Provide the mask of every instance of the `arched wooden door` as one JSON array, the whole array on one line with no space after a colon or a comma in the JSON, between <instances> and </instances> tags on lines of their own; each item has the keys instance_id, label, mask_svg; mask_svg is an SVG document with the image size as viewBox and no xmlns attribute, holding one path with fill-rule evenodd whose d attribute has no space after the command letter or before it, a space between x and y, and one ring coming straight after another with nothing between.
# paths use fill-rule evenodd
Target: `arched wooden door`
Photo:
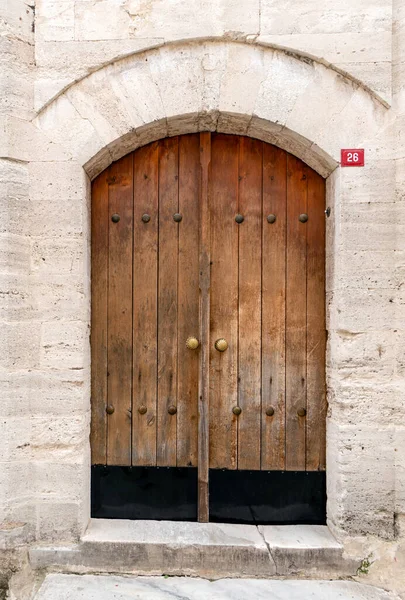
<instances>
[{"instance_id":1,"label":"arched wooden door","mask_svg":"<svg viewBox=\"0 0 405 600\"><path fill-rule=\"evenodd\" d=\"M199 467L199 520L208 520L208 469L264 471L321 471L325 469L325 263L324 180L301 161L279 148L242 136L202 133L164 139L143 147L114 163L92 183L92 415L91 442L93 465ZM191 337L198 339L199 348L189 348Z\"/></svg>"}]
</instances>

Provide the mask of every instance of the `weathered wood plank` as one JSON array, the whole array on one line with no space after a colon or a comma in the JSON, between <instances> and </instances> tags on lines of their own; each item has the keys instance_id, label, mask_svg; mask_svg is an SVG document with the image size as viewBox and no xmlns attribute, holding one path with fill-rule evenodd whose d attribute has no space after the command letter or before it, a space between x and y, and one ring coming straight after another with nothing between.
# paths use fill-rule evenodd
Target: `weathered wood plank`
<instances>
[{"instance_id":1,"label":"weathered wood plank","mask_svg":"<svg viewBox=\"0 0 405 600\"><path fill-rule=\"evenodd\" d=\"M211 248L210 239L210 174L211 152L211 133L200 133L200 164L201 168L200 207L199 268L199 328L201 344L199 362L198 401L198 521L207 523L209 519L209 422L210 380L210 255Z\"/></svg>"},{"instance_id":2,"label":"weathered wood plank","mask_svg":"<svg viewBox=\"0 0 405 600\"><path fill-rule=\"evenodd\" d=\"M131 464L131 429L132 393L132 305L133 209L133 156L129 155L111 165L109 175L109 259L108 292L108 404L114 406L114 412L108 416L108 445L107 456L108 464L126 466ZM115 213L120 215L120 221L114 224L110 217Z\"/></svg>"},{"instance_id":3,"label":"weathered wood plank","mask_svg":"<svg viewBox=\"0 0 405 600\"><path fill-rule=\"evenodd\" d=\"M281 470L285 468L285 323L286 281L286 192L287 156L286 152L274 146L264 144L263 155L263 213L262 292L263 296L262 331L262 445L261 468L265 470ZM270 215L270 221L275 217L274 223L267 220Z\"/></svg>"},{"instance_id":4,"label":"weathered wood plank","mask_svg":"<svg viewBox=\"0 0 405 600\"><path fill-rule=\"evenodd\" d=\"M327 409L325 383L326 324L325 317L325 183L321 176L308 168L308 213L309 219L307 225L307 406L306 429L306 470L324 470L326 459L326 413Z\"/></svg>"},{"instance_id":5,"label":"weathered wood plank","mask_svg":"<svg viewBox=\"0 0 405 600\"><path fill-rule=\"evenodd\" d=\"M176 466L177 459L176 455L177 419L176 413L170 414L171 409L177 409L177 363L178 299L178 224L173 220L173 215L178 212L178 137L163 139L159 145L159 244L158 289L158 402L157 425L157 466Z\"/></svg>"},{"instance_id":6,"label":"weathered wood plank","mask_svg":"<svg viewBox=\"0 0 405 600\"><path fill-rule=\"evenodd\" d=\"M178 326L178 345L177 428L177 466L196 466L198 451L198 385L200 350L191 350L186 348L186 341L189 336L200 337L199 330L199 259L200 185L200 143L199 134L181 136L179 140L179 212L183 219L178 223L179 235Z\"/></svg>"},{"instance_id":7,"label":"weathered wood plank","mask_svg":"<svg viewBox=\"0 0 405 600\"><path fill-rule=\"evenodd\" d=\"M239 286L238 377L238 404L242 411L238 419L238 469L260 469L261 415L261 327L262 283L261 279L262 237L262 176L263 142L241 136L239 150L239 205L238 212L244 217L244 221L238 225L239 243Z\"/></svg>"},{"instance_id":8,"label":"weathered wood plank","mask_svg":"<svg viewBox=\"0 0 405 600\"><path fill-rule=\"evenodd\" d=\"M232 412L233 407L237 405L238 322L238 225L235 221L238 201L238 160L239 138L235 136L228 136L217 133L212 136L211 197L211 306L210 383L210 468L220 468L237 469L237 417ZM224 352L218 352L213 345L218 338L225 338L228 343L228 349Z\"/></svg>"},{"instance_id":9,"label":"weathered wood plank","mask_svg":"<svg viewBox=\"0 0 405 600\"><path fill-rule=\"evenodd\" d=\"M107 464L107 416L106 412L107 400L107 300L108 270L108 233L109 227L107 170L105 171L92 182L91 244L92 277L91 282L92 305L91 320L91 358L92 362L91 377L91 444L92 464Z\"/></svg>"},{"instance_id":10,"label":"weathered wood plank","mask_svg":"<svg viewBox=\"0 0 405 600\"><path fill-rule=\"evenodd\" d=\"M156 455L157 425L156 421L157 403L157 255L158 233L158 143L156 142L134 152L134 238L133 283L134 290L133 307L133 406L132 433L132 465L156 466ZM143 222L142 217L145 213L150 216L150 222Z\"/></svg>"},{"instance_id":11,"label":"weathered wood plank","mask_svg":"<svg viewBox=\"0 0 405 600\"><path fill-rule=\"evenodd\" d=\"M292 155L288 155L287 164L287 281L286 308L286 470L305 470L306 454L306 417L297 415L299 410L306 410L306 276L307 262L306 258L307 242L307 223L300 222L299 215L307 212L307 169L305 165Z\"/></svg>"}]
</instances>

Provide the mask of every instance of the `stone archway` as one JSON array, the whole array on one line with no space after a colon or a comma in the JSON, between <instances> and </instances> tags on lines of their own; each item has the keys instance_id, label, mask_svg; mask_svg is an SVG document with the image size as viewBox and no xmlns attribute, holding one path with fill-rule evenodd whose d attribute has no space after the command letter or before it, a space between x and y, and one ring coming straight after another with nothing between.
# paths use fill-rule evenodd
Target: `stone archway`
<instances>
[{"instance_id":1,"label":"stone archway","mask_svg":"<svg viewBox=\"0 0 405 600\"><path fill-rule=\"evenodd\" d=\"M329 332L328 364L335 367L333 377L329 375L329 390L333 411L341 392L342 381L336 373L345 339L339 332L350 328L350 310L338 294L348 267L339 259L343 232L349 213L357 219L356 206L345 198L359 183L352 172L338 170L340 147L367 147L367 165L360 177L361 195L377 195L387 174L375 166L382 155L381 141L389 124L386 109L364 89L330 69L313 61L300 59L279 50L229 42L190 42L167 46L123 59L94 73L67 89L38 115L34 122L43 145L31 170L43 168L42 160L50 160L44 142L49 140L58 159L52 164L56 185L68 191L69 195L48 194L42 187L46 182L38 183L38 193L43 191L55 214L66 209L66 197L76 199L67 220L83 219L83 237L74 242L81 266L82 292L69 307L69 314L80 335L80 347L76 354L83 370L82 417L80 435L85 438L88 432L89 387L88 330L90 300L88 270L88 231L90 200L89 181L110 164L136 148L163 137L199 131L216 131L250 136L276 145L295 155L323 176L327 178L327 202L331 207L333 216L327 230L327 259L329 312L327 325ZM348 476L332 451L354 437L367 439L374 426L370 421L360 433L347 426L343 404L338 407L335 418L330 419L328 427L329 468L328 483L330 494L328 513L330 525L352 532L392 530L392 500L376 489L371 495L359 468L354 467ZM78 504L69 530L82 530L88 519L88 470L88 441L83 441L77 478ZM62 285L67 289L77 284L68 270ZM363 486L369 500L366 520L362 500ZM60 319L66 319L63 302L56 310ZM358 328L367 327L360 314L356 314ZM351 394L352 404L361 398L355 389ZM71 328L60 333L69 338ZM357 237L367 234L364 226ZM33 291L40 300L40 289Z\"/></svg>"}]
</instances>

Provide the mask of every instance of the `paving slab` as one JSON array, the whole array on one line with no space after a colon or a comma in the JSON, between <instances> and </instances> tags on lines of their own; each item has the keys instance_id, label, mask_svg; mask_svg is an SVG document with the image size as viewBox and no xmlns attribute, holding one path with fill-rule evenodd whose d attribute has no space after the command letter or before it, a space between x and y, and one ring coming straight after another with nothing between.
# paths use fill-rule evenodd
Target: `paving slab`
<instances>
[{"instance_id":1,"label":"paving slab","mask_svg":"<svg viewBox=\"0 0 405 600\"><path fill-rule=\"evenodd\" d=\"M222 579L211 582L203 579L182 577L127 577L117 576L50 574L45 579L34 600L252 600L393 600L397 597L380 589L352 582L339 581L283 580L233 579Z\"/></svg>"}]
</instances>

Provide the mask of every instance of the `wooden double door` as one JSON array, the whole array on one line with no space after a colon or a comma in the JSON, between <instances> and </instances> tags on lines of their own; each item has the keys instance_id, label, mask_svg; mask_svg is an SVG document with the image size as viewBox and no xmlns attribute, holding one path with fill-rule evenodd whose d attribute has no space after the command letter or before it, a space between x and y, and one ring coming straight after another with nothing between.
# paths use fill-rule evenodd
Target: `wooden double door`
<instances>
[{"instance_id":1,"label":"wooden double door","mask_svg":"<svg viewBox=\"0 0 405 600\"><path fill-rule=\"evenodd\" d=\"M202 133L164 139L141 148L112 164L92 183L92 461L94 465L199 467L199 520L208 520L209 469L318 471L325 469L325 296L324 273L325 251L324 179L295 157L276 147L254 139L233 135Z\"/></svg>"}]
</instances>

